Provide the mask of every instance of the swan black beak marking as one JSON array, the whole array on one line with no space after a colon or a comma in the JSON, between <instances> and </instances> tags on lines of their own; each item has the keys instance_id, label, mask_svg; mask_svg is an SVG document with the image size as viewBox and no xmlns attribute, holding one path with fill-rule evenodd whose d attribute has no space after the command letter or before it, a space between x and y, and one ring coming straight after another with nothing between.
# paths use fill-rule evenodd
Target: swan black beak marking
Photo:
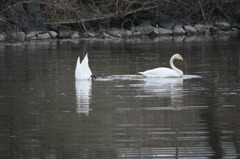
<instances>
[{"instance_id":1,"label":"swan black beak marking","mask_svg":"<svg viewBox=\"0 0 240 159\"><path fill-rule=\"evenodd\" d=\"M96 76L95 75L91 75L91 77L93 82L96 78Z\"/></svg>"}]
</instances>

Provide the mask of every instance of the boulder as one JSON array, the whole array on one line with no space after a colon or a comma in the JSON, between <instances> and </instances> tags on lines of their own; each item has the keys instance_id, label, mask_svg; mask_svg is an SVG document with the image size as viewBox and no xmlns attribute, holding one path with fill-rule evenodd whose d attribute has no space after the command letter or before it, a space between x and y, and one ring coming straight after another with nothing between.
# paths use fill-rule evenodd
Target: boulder
<instances>
[{"instance_id":1,"label":"boulder","mask_svg":"<svg viewBox=\"0 0 240 159\"><path fill-rule=\"evenodd\" d=\"M208 23L204 22L204 23L201 22L196 24L195 23L194 28L195 28L197 33L202 33L202 34L209 30L209 28L213 27L213 24L210 22L206 22Z\"/></svg>"},{"instance_id":2,"label":"boulder","mask_svg":"<svg viewBox=\"0 0 240 159\"><path fill-rule=\"evenodd\" d=\"M220 31L221 30L217 27L210 27L209 29L210 33L216 33Z\"/></svg>"},{"instance_id":3,"label":"boulder","mask_svg":"<svg viewBox=\"0 0 240 159\"><path fill-rule=\"evenodd\" d=\"M239 31L240 30L240 26L236 25L231 25L231 30L234 31Z\"/></svg>"},{"instance_id":4,"label":"boulder","mask_svg":"<svg viewBox=\"0 0 240 159\"><path fill-rule=\"evenodd\" d=\"M141 36L141 32L135 31L130 31L132 35L132 36L137 37Z\"/></svg>"},{"instance_id":5,"label":"boulder","mask_svg":"<svg viewBox=\"0 0 240 159\"><path fill-rule=\"evenodd\" d=\"M176 35L181 35L185 34L185 30L183 29L181 25L175 25L173 29L173 34Z\"/></svg>"},{"instance_id":6,"label":"boulder","mask_svg":"<svg viewBox=\"0 0 240 159\"><path fill-rule=\"evenodd\" d=\"M50 31L48 32L52 39L56 39L57 37L57 32L53 31Z\"/></svg>"},{"instance_id":7,"label":"boulder","mask_svg":"<svg viewBox=\"0 0 240 159\"><path fill-rule=\"evenodd\" d=\"M74 32L72 32L71 39L78 39L80 36L78 32L76 31Z\"/></svg>"},{"instance_id":8,"label":"boulder","mask_svg":"<svg viewBox=\"0 0 240 159\"><path fill-rule=\"evenodd\" d=\"M213 26L218 28L222 31L229 31L231 28L229 23L222 21L217 21L219 22L215 22Z\"/></svg>"},{"instance_id":9,"label":"boulder","mask_svg":"<svg viewBox=\"0 0 240 159\"><path fill-rule=\"evenodd\" d=\"M119 38L126 37L124 38L132 37L136 37L140 35L141 33L137 31L127 30L120 29L114 28L109 30L108 29L108 34L113 37Z\"/></svg>"},{"instance_id":10,"label":"boulder","mask_svg":"<svg viewBox=\"0 0 240 159\"><path fill-rule=\"evenodd\" d=\"M58 32L58 38L70 38L72 34L72 31L62 31L64 30Z\"/></svg>"},{"instance_id":11,"label":"boulder","mask_svg":"<svg viewBox=\"0 0 240 159\"><path fill-rule=\"evenodd\" d=\"M114 29L110 29L108 32L108 34L114 37L121 38L122 36L122 31L120 29L112 28Z\"/></svg>"},{"instance_id":12,"label":"boulder","mask_svg":"<svg viewBox=\"0 0 240 159\"><path fill-rule=\"evenodd\" d=\"M177 19L166 19L162 20L159 24L162 28L168 29L172 29L175 27L173 26L179 25L183 25L183 22L181 20Z\"/></svg>"},{"instance_id":13,"label":"boulder","mask_svg":"<svg viewBox=\"0 0 240 159\"><path fill-rule=\"evenodd\" d=\"M48 32L46 33L38 34L37 37L38 40L42 40L51 39L51 38Z\"/></svg>"},{"instance_id":14,"label":"boulder","mask_svg":"<svg viewBox=\"0 0 240 159\"><path fill-rule=\"evenodd\" d=\"M2 33L0 33L0 42L2 42L6 41L6 35Z\"/></svg>"},{"instance_id":15,"label":"boulder","mask_svg":"<svg viewBox=\"0 0 240 159\"><path fill-rule=\"evenodd\" d=\"M150 21L147 21L134 28L132 28L132 31L140 32L142 36L143 35L147 35L154 31L154 27L151 25Z\"/></svg>"},{"instance_id":16,"label":"boulder","mask_svg":"<svg viewBox=\"0 0 240 159\"><path fill-rule=\"evenodd\" d=\"M86 32L84 35L87 37L96 37L96 34L92 32Z\"/></svg>"},{"instance_id":17,"label":"boulder","mask_svg":"<svg viewBox=\"0 0 240 159\"><path fill-rule=\"evenodd\" d=\"M36 39L36 35L40 33L37 31L32 31L28 33L27 32L26 39L26 40L30 41L34 39Z\"/></svg>"},{"instance_id":18,"label":"boulder","mask_svg":"<svg viewBox=\"0 0 240 159\"><path fill-rule=\"evenodd\" d=\"M172 35L173 33L172 29L159 28L158 27L154 28L154 31L153 32L157 35Z\"/></svg>"},{"instance_id":19,"label":"boulder","mask_svg":"<svg viewBox=\"0 0 240 159\"><path fill-rule=\"evenodd\" d=\"M25 40L26 34L24 32L20 31L21 32L13 32L12 34L12 38L11 39L15 41L23 42Z\"/></svg>"},{"instance_id":20,"label":"boulder","mask_svg":"<svg viewBox=\"0 0 240 159\"><path fill-rule=\"evenodd\" d=\"M131 37L136 35L137 37L137 33L136 31L134 35L133 32L130 30L124 30L121 32L123 32L122 36L125 37Z\"/></svg>"},{"instance_id":21,"label":"boulder","mask_svg":"<svg viewBox=\"0 0 240 159\"><path fill-rule=\"evenodd\" d=\"M196 34L196 30L193 26L189 25L184 25L186 26L183 26L184 31L185 29L186 34L191 35L192 35Z\"/></svg>"},{"instance_id":22,"label":"boulder","mask_svg":"<svg viewBox=\"0 0 240 159\"><path fill-rule=\"evenodd\" d=\"M107 33L106 32L102 32L101 37L104 38L111 38L113 36L111 36Z\"/></svg>"}]
</instances>

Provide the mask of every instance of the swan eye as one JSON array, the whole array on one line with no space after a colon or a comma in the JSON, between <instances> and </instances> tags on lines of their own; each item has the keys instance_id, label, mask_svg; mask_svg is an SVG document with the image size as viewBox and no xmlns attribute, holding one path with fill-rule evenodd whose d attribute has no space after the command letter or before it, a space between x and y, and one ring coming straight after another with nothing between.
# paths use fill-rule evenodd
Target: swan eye
<instances>
[{"instance_id":1,"label":"swan eye","mask_svg":"<svg viewBox=\"0 0 240 159\"><path fill-rule=\"evenodd\" d=\"M183 60L183 57L181 56L180 55L179 60Z\"/></svg>"}]
</instances>

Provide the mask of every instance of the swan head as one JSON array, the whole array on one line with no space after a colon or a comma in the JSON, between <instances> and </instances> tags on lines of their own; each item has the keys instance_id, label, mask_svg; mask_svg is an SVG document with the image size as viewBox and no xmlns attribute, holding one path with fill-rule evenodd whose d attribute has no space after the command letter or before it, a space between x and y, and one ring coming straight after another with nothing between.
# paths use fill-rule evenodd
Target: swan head
<instances>
[{"instance_id":1,"label":"swan head","mask_svg":"<svg viewBox=\"0 0 240 159\"><path fill-rule=\"evenodd\" d=\"M173 55L174 59L175 59L183 61L183 57L179 54L175 54Z\"/></svg>"}]
</instances>

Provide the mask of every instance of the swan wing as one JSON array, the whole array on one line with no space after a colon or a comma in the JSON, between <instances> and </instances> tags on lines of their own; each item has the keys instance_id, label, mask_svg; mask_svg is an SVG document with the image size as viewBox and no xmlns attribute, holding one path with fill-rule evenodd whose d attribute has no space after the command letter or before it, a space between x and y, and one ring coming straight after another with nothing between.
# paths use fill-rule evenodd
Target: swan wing
<instances>
[{"instance_id":1,"label":"swan wing","mask_svg":"<svg viewBox=\"0 0 240 159\"><path fill-rule=\"evenodd\" d=\"M141 74L147 77L151 77L164 78L179 77L181 76L174 70L169 68L161 67L159 68L157 68L149 70L142 72L138 72Z\"/></svg>"}]
</instances>

